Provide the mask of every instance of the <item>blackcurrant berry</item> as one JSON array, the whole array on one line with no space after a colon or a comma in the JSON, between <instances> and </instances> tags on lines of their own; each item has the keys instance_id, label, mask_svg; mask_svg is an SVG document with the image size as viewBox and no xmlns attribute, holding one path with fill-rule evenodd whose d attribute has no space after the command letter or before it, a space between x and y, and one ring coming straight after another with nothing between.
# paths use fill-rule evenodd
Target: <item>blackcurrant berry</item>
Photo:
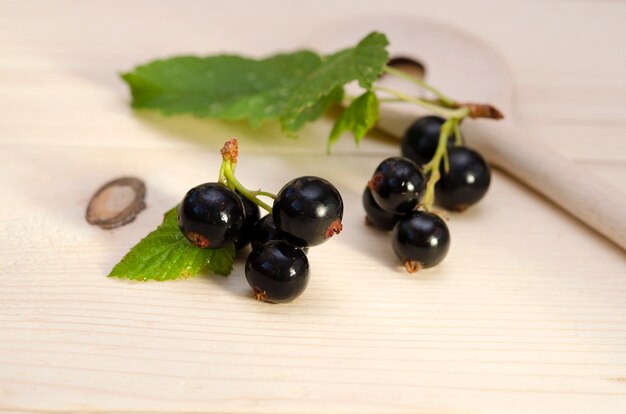
<instances>
[{"instance_id":1,"label":"blackcurrant berry","mask_svg":"<svg viewBox=\"0 0 626 414\"><path fill-rule=\"evenodd\" d=\"M288 302L296 298L305 290L309 277L309 264L305 253L300 249L284 241L271 241L252 250L247 259L245 267L245 273L247 281L253 289L256 299L274 303Z\"/></svg>"},{"instance_id":2,"label":"blackcurrant berry","mask_svg":"<svg viewBox=\"0 0 626 414\"><path fill-rule=\"evenodd\" d=\"M487 163L479 153L466 147L455 147L448 150L449 166L449 172L445 172L442 165L440 170L441 176L435 187L435 200L438 205L446 209L454 211L462 211L479 201L486 193L490 184L490 169Z\"/></svg>"},{"instance_id":3,"label":"blackcurrant berry","mask_svg":"<svg viewBox=\"0 0 626 414\"><path fill-rule=\"evenodd\" d=\"M287 241L300 247L319 245L335 234L339 233L342 229L343 201L337 189L329 182L321 178L309 176L305 176L290 181L279 191L273 205L273 216L274 222L282 237Z\"/></svg>"},{"instance_id":4,"label":"blackcurrant berry","mask_svg":"<svg viewBox=\"0 0 626 414\"><path fill-rule=\"evenodd\" d=\"M271 214L268 214L256 221L253 227L251 234L250 242L253 250L265 244L270 241L275 240L281 240L275 225Z\"/></svg>"},{"instance_id":5,"label":"blackcurrant berry","mask_svg":"<svg viewBox=\"0 0 626 414\"><path fill-rule=\"evenodd\" d=\"M363 193L362 200L363 206L365 210L367 223L380 229L388 231L391 230L401 216L396 215L385 211L380 208L373 197L370 189L366 187Z\"/></svg>"},{"instance_id":6,"label":"blackcurrant berry","mask_svg":"<svg viewBox=\"0 0 626 414\"><path fill-rule=\"evenodd\" d=\"M241 194L236 190L236 194L241 198L244 209L245 216L243 226L240 234L238 238L236 239L235 244L236 249L239 250L243 248L250 242L253 229L255 223L260 217L260 211L258 206L250 200Z\"/></svg>"},{"instance_id":7,"label":"blackcurrant berry","mask_svg":"<svg viewBox=\"0 0 626 414\"><path fill-rule=\"evenodd\" d=\"M284 240L276 228L272 215L269 214L257 220L252 229L250 241L253 250L273 240ZM308 247L303 247L304 253L308 252Z\"/></svg>"},{"instance_id":8,"label":"blackcurrant berry","mask_svg":"<svg viewBox=\"0 0 626 414\"><path fill-rule=\"evenodd\" d=\"M402 155L421 165L428 163L433 157L436 151L438 145L441 126L446 121L442 118L437 116L426 116L416 120L406 131L402 139L401 145ZM447 143L448 147L454 146L454 135L450 135Z\"/></svg>"},{"instance_id":9,"label":"blackcurrant berry","mask_svg":"<svg viewBox=\"0 0 626 414\"><path fill-rule=\"evenodd\" d=\"M431 213L415 211L398 221L393 230L392 237L392 245L396 254L403 263L409 272L414 272L424 268L428 268L436 265L444 259L449 249L450 243L450 236L448 228L444 221L437 215Z\"/></svg>"},{"instance_id":10,"label":"blackcurrant berry","mask_svg":"<svg viewBox=\"0 0 626 414\"><path fill-rule=\"evenodd\" d=\"M407 158L401 157L392 157L383 161L377 168L368 184L375 202L383 210L393 214L404 214L413 210L418 204L422 198L425 185L425 180L423 175L419 168L414 162Z\"/></svg>"},{"instance_id":11,"label":"blackcurrant berry","mask_svg":"<svg viewBox=\"0 0 626 414\"><path fill-rule=\"evenodd\" d=\"M206 183L193 188L187 192L179 206L178 213L178 224L186 238L192 243L201 248L221 248L233 243L240 234L244 220L244 208L241 200L236 193L220 183Z\"/></svg>"}]
</instances>

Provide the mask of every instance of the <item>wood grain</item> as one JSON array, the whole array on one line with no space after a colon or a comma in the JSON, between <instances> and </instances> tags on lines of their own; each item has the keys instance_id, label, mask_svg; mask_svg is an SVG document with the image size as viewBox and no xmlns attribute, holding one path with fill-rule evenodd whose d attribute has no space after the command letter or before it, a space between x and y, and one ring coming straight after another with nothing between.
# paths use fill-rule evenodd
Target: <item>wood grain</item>
<instances>
[{"instance_id":1,"label":"wood grain","mask_svg":"<svg viewBox=\"0 0 626 414\"><path fill-rule=\"evenodd\" d=\"M357 150L346 136L333 156L324 156L324 139L333 121L327 119L308 127L299 141L286 140L272 124L255 131L241 125L132 113L127 107L127 92L115 74L139 62L175 53L206 53L228 50L257 54L289 49L322 23L354 9L354 3L317 2L173 3L60 1L56 2L0 2L0 400L0 412L242 412L617 413L626 412L626 259L625 254L507 175L496 171L489 195L481 205L461 215L450 214L452 248L444 265L416 276L407 275L395 261L387 235L365 227L359 198L367 176L384 156L397 153L396 142L376 133ZM238 171L242 182L276 191L290 177L314 173L335 181L346 201L345 231L333 241L311 250L312 280L305 294L293 304L274 306L252 301L240 261L228 279L209 275L168 283L128 283L103 277L127 249L158 224L162 213L178 201L185 189L217 174L217 148L231 135L240 138L242 156ZM392 11L442 20L487 39L507 57L516 74L519 121L563 155L582 164L621 189L626 178L624 51L616 47L625 34L626 5L616 2L524 2L394 1ZM121 175L136 175L147 182L147 208L133 224L106 232L84 223L84 210L90 196L103 182ZM360 13L380 13L391 5L367 0L359 3Z\"/></svg>"},{"instance_id":2,"label":"wood grain","mask_svg":"<svg viewBox=\"0 0 626 414\"><path fill-rule=\"evenodd\" d=\"M490 162L516 177L515 178L528 185L591 228L597 231L626 251L626 194L620 187L612 185L597 177L591 169L585 168L562 157L548 146L543 146L541 141L531 136L512 121L503 121L498 123L466 122L462 132L467 135L467 142L481 152Z\"/></svg>"}]
</instances>

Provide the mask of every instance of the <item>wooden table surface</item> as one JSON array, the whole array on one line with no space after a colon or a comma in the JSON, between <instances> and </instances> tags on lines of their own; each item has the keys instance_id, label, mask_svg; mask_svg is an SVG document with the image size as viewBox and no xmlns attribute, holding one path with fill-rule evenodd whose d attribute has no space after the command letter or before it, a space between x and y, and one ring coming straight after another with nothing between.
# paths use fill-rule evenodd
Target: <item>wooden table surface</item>
<instances>
[{"instance_id":1,"label":"wooden table surface","mask_svg":"<svg viewBox=\"0 0 626 414\"><path fill-rule=\"evenodd\" d=\"M296 48L323 23L349 16L387 13L426 17L448 23L488 41L507 59L515 75L517 117L522 125L562 153L624 190L626 173L626 3L609 1L331 1L269 2L0 1L0 404L0 410L11 412L243 412L626 413L626 254L505 174L496 170L488 198L467 213L450 217L452 248L445 263L412 277L403 271L392 253L389 236L364 227L360 196L365 180L381 159L398 152L396 141L373 133L358 150L345 138L331 157L324 154L324 140L333 120L326 119L307 127L298 141L287 140L270 123L256 132L243 125L133 113L128 106L128 91L116 74L146 60L175 54L229 51L257 55ZM164 283L131 283L104 277L125 251L160 222L162 214L196 183L216 179L220 143L233 135L241 139L241 156L238 172L242 182L276 191L291 177L312 174L328 177L341 189L346 206L343 234L310 252L312 279L305 295L289 305L269 305L252 300L240 260L229 278L205 275L189 280ZM86 224L83 210L96 187L120 175L137 175L147 182L147 209L131 224L109 232Z\"/></svg>"}]
</instances>

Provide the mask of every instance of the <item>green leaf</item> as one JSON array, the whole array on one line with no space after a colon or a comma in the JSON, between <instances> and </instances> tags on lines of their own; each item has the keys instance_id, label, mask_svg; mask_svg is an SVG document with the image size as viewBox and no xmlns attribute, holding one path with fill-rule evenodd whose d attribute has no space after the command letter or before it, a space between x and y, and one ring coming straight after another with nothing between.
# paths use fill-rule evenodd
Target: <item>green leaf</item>
<instances>
[{"instance_id":1,"label":"green leaf","mask_svg":"<svg viewBox=\"0 0 626 414\"><path fill-rule=\"evenodd\" d=\"M235 255L234 245L219 249L201 249L189 243L180 230L177 223L177 209L176 207L165 214L162 224L134 246L112 270L108 276L138 280L156 280L160 281L191 277L202 271L207 270L220 275L227 276L231 272Z\"/></svg>"},{"instance_id":2,"label":"green leaf","mask_svg":"<svg viewBox=\"0 0 626 414\"><path fill-rule=\"evenodd\" d=\"M312 106L306 109L295 118L293 122L293 129L289 131L286 131L287 135L292 137L295 136L294 132L300 129L305 123L313 121L320 117L329 108L334 104L342 101L344 94L343 87L339 86L331 91L330 93L323 96Z\"/></svg>"},{"instance_id":3,"label":"green leaf","mask_svg":"<svg viewBox=\"0 0 626 414\"><path fill-rule=\"evenodd\" d=\"M388 43L386 36L380 33L373 32L360 41L356 47L343 50L324 58L321 65L313 69L292 93L286 112L280 118L283 131L290 133L294 132L302 125L297 122L302 112L313 106L325 95L329 94L333 89L355 80L365 89L370 89L373 83L383 71L389 57L386 47Z\"/></svg>"},{"instance_id":4,"label":"green leaf","mask_svg":"<svg viewBox=\"0 0 626 414\"><path fill-rule=\"evenodd\" d=\"M353 131L356 144L358 145L367 132L374 127L379 117L379 101L375 93L371 91L367 91L356 99L344 110L336 121L330 134L328 141L328 151L344 131Z\"/></svg>"},{"instance_id":5,"label":"green leaf","mask_svg":"<svg viewBox=\"0 0 626 414\"><path fill-rule=\"evenodd\" d=\"M293 90L306 78L309 73L321 64L321 58L315 53L308 51L299 51L291 54L280 54L265 59L257 60L231 55L220 55L201 58L192 56L185 56L156 61L137 67L131 72L123 74L122 78L127 82L131 89L133 108L157 109L165 115L188 113L196 116L227 120L235 120L248 119L254 127L265 120L279 117L285 111Z\"/></svg>"},{"instance_id":6,"label":"green leaf","mask_svg":"<svg viewBox=\"0 0 626 414\"><path fill-rule=\"evenodd\" d=\"M317 119L333 104L343 99L343 85L356 80L363 87L368 89L382 71L388 59L386 48L388 42L384 34L373 32L363 39L356 46L322 58L312 51L299 51L288 54L281 54L258 60L232 55L218 55L206 57L184 56L155 61L138 67L128 73L122 74L122 78L130 86L133 108L154 109L166 115L179 114L191 114L195 116L225 120L248 120L252 126L257 126L266 120L279 119L284 132L292 136L306 123Z\"/></svg>"}]
</instances>

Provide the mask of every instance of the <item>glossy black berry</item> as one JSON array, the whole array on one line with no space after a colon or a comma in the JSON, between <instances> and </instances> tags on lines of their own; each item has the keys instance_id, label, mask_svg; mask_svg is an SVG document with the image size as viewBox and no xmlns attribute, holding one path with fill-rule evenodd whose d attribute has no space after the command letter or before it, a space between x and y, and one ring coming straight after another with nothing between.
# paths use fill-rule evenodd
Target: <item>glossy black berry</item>
<instances>
[{"instance_id":1,"label":"glossy black berry","mask_svg":"<svg viewBox=\"0 0 626 414\"><path fill-rule=\"evenodd\" d=\"M191 242L201 248L220 248L233 243L240 234L244 221L244 208L241 200L236 193L220 183L206 183L193 188L187 192L179 206L178 213L178 224L186 238Z\"/></svg>"},{"instance_id":2,"label":"glossy black berry","mask_svg":"<svg viewBox=\"0 0 626 414\"><path fill-rule=\"evenodd\" d=\"M442 166L440 170L441 176L435 187L435 200L438 205L446 209L453 211L462 211L479 201L486 193L490 184L490 169L487 163L479 153L466 147L455 147L448 150L449 166L449 170L446 174Z\"/></svg>"},{"instance_id":3,"label":"glossy black berry","mask_svg":"<svg viewBox=\"0 0 626 414\"><path fill-rule=\"evenodd\" d=\"M436 116L426 116L416 120L406 131L402 139L401 145L402 155L421 165L428 163L434 155L438 146L440 130L442 125L445 121L443 118ZM450 147L454 145L454 136L450 135L447 145Z\"/></svg>"},{"instance_id":4,"label":"glossy black berry","mask_svg":"<svg viewBox=\"0 0 626 414\"><path fill-rule=\"evenodd\" d=\"M419 203L423 195L425 184L425 179L420 169L414 162L407 158L401 157L392 157L383 161L377 168L368 184L377 205L383 210L393 214L404 214L413 210Z\"/></svg>"},{"instance_id":5,"label":"glossy black berry","mask_svg":"<svg viewBox=\"0 0 626 414\"><path fill-rule=\"evenodd\" d=\"M283 241L271 241L252 250L246 261L245 270L246 279L253 289L256 299L274 303L288 302L299 296L306 288L309 277L309 264L306 255L301 249Z\"/></svg>"},{"instance_id":6,"label":"glossy black berry","mask_svg":"<svg viewBox=\"0 0 626 414\"><path fill-rule=\"evenodd\" d=\"M284 240L281 236L276 228L272 215L268 214L256 221L253 227L251 234L250 242L253 250L271 241L278 240L276 241ZM304 247L303 249L305 253L308 252L308 248Z\"/></svg>"},{"instance_id":7,"label":"glossy black berry","mask_svg":"<svg viewBox=\"0 0 626 414\"><path fill-rule=\"evenodd\" d=\"M381 209L376 202L373 197L370 189L367 186L363 192L362 201L366 214L366 219L367 223L380 229L388 231L391 230L401 216L387 212Z\"/></svg>"},{"instance_id":8,"label":"glossy black berry","mask_svg":"<svg viewBox=\"0 0 626 414\"><path fill-rule=\"evenodd\" d=\"M273 205L273 216L274 222L282 237L287 241L300 247L319 245L342 230L343 201L337 189L329 182L321 178L308 176L297 178L287 183L278 193Z\"/></svg>"},{"instance_id":9,"label":"glossy black berry","mask_svg":"<svg viewBox=\"0 0 626 414\"><path fill-rule=\"evenodd\" d=\"M392 237L392 246L398 258L402 261L409 272L414 272L424 268L428 268L439 264L445 257L449 249L450 243L450 236L448 228L444 221L438 216L434 214L420 211L415 211L398 221L393 230Z\"/></svg>"},{"instance_id":10,"label":"glossy black berry","mask_svg":"<svg viewBox=\"0 0 626 414\"><path fill-rule=\"evenodd\" d=\"M272 240L281 240L275 225L271 214L269 214L256 221L253 227L250 240L251 245L253 250L257 248Z\"/></svg>"},{"instance_id":11,"label":"glossy black berry","mask_svg":"<svg viewBox=\"0 0 626 414\"><path fill-rule=\"evenodd\" d=\"M235 244L236 249L239 250L245 247L250 241L254 225L260 217L260 211L258 206L240 193L237 190L236 193L242 201L245 216L243 226L240 234L238 238L236 239Z\"/></svg>"}]
</instances>

